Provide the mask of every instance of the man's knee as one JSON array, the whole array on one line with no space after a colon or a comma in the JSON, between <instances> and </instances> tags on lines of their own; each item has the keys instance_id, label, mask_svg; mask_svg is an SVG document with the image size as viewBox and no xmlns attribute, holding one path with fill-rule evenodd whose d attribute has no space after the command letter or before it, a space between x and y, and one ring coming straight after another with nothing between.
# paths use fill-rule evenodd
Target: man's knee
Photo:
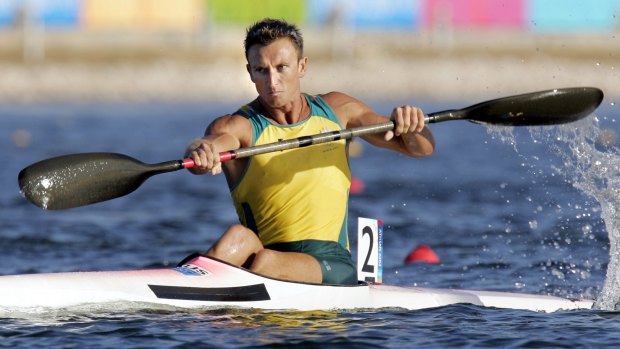
<instances>
[{"instance_id":1,"label":"man's knee","mask_svg":"<svg viewBox=\"0 0 620 349\"><path fill-rule=\"evenodd\" d=\"M254 240L260 242L260 241L254 232L242 225L238 224L234 224L229 227L222 236L220 240L224 241L227 244L233 244L235 245L246 244L248 240Z\"/></svg>"},{"instance_id":2,"label":"man's knee","mask_svg":"<svg viewBox=\"0 0 620 349\"><path fill-rule=\"evenodd\" d=\"M267 249L263 249L258 252L255 255L250 268L251 271L261 274L264 274L272 269L273 264L276 256L275 257L276 252L272 250Z\"/></svg>"},{"instance_id":3,"label":"man's knee","mask_svg":"<svg viewBox=\"0 0 620 349\"><path fill-rule=\"evenodd\" d=\"M229 227L226 231L207 253L210 256L225 260L234 264L244 263L251 255L262 249L262 244L254 232L238 223Z\"/></svg>"}]
</instances>

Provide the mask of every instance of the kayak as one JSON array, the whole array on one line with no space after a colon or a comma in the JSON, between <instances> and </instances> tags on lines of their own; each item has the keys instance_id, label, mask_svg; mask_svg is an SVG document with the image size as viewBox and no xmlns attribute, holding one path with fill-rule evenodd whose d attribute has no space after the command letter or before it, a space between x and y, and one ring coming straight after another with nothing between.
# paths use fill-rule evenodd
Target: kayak
<instances>
[{"instance_id":1,"label":"kayak","mask_svg":"<svg viewBox=\"0 0 620 349\"><path fill-rule=\"evenodd\" d=\"M173 268L120 271L101 271L11 275L0 276L0 310L5 311L49 308L54 309L96 304L98 309L113 310L120 304L137 304L146 308L169 307L196 309L245 308L272 310L340 310L398 308L413 310L439 307L460 303L489 307L528 310L540 312L551 312L562 310L591 309L593 300L574 300L551 296L502 292L441 289L361 283L357 285L331 285L294 282L265 277L217 259L194 253Z\"/></svg>"}]
</instances>

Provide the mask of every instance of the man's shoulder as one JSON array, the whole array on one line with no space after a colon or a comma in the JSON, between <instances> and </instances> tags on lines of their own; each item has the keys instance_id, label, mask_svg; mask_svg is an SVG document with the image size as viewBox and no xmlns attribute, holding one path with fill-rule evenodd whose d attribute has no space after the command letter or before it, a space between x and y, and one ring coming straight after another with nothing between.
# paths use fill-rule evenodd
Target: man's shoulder
<instances>
[{"instance_id":1,"label":"man's shoulder","mask_svg":"<svg viewBox=\"0 0 620 349\"><path fill-rule=\"evenodd\" d=\"M235 113L221 115L215 118L212 123L215 124L234 124L239 123L248 122L247 117L241 113L239 112L233 112Z\"/></svg>"},{"instance_id":2,"label":"man's shoulder","mask_svg":"<svg viewBox=\"0 0 620 349\"><path fill-rule=\"evenodd\" d=\"M340 109L352 105L350 104L360 103L358 100L342 92L337 91L333 91L323 94L319 95L330 107L336 111Z\"/></svg>"},{"instance_id":3,"label":"man's shoulder","mask_svg":"<svg viewBox=\"0 0 620 349\"><path fill-rule=\"evenodd\" d=\"M234 112L236 113L222 115L214 119L212 123L208 127L209 133L226 133L237 134L247 132L245 131L251 132L251 125L247 117L239 112Z\"/></svg>"},{"instance_id":4,"label":"man's shoulder","mask_svg":"<svg viewBox=\"0 0 620 349\"><path fill-rule=\"evenodd\" d=\"M317 95L326 101L326 102L331 103L329 104L334 103L351 98L351 97L344 93L339 91L333 91L322 94Z\"/></svg>"}]
</instances>

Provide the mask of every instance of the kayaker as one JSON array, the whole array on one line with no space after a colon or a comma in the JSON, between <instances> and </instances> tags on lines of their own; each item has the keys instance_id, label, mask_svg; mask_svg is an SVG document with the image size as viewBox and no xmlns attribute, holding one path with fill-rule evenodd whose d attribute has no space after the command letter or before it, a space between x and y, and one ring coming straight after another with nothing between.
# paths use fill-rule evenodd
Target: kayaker
<instances>
[{"instance_id":1,"label":"kayaker","mask_svg":"<svg viewBox=\"0 0 620 349\"><path fill-rule=\"evenodd\" d=\"M347 209L351 177L345 140L279 152L271 153L220 163L218 152L274 142L323 132L387 122L388 118L380 115L359 100L340 92L312 95L302 93L300 85L308 66L308 58L304 56L302 35L296 26L281 20L265 19L248 28L244 44L248 75L258 91L258 97L232 114L218 117L207 128L204 137L193 142L187 148L186 153L197 165L189 170L195 174L218 173L224 172L241 224L232 224L208 251L208 255L271 277L304 282L342 284L357 284L356 268L351 258L347 229ZM370 144L414 157L423 157L432 154L435 146L432 134L424 124L424 115L421 109L408 105L394 107L389 119L396 123L395 129L383 135L374 134L362 137Z\"/></svg>"}]
</instances>

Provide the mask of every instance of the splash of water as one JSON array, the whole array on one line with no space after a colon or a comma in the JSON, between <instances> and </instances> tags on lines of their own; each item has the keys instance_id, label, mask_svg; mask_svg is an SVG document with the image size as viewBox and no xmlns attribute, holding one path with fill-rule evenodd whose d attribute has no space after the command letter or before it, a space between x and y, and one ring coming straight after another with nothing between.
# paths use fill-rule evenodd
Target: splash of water
<instances>
[{"instance_id":1,"label":"splash of water","mask_svg":"<svg viewBox=\"0 0 620 349\"><path fill-rule=\"evenodd\" d=\"M574 187L597 201L600 206L600 214L608 234L610 244L609 261L606 277L601 293L596 301L595 308L609 310L617 310L620 306L620 252L620 216L616 208L620 203L620 150L612 144L608 138L609 130L603 130L599 127L597 118L592 117L576 124L570 124L557 128L555 138L557 142L550 143L550 146L563 161L563 167L554 169L568 178Z\"/></svg>"},{"instance_id":2,"label":"splash of water","mask_svg":"<svg viewBox=\"0 0 620 349\"><path fill-rule=\"evenodd\" d=\"M578 122L554 127L545 127L527 128L534 143L544 144L560 161L555 164L550 164L550 168L554 173L563 177L567 182L587 196L595 200L600 206L600 214L609 238L609 262L605 281L602 290L595 303L595 308L605 310L620 310L620 214L617 209L620 205L620 149L616 146L615 130L600 128L599 121L596 117L592 116ZM511 145L519 152L515 136L512 131L501 131L495 128L488 130L504 143Z\"/></svg>"}]
</instances>

